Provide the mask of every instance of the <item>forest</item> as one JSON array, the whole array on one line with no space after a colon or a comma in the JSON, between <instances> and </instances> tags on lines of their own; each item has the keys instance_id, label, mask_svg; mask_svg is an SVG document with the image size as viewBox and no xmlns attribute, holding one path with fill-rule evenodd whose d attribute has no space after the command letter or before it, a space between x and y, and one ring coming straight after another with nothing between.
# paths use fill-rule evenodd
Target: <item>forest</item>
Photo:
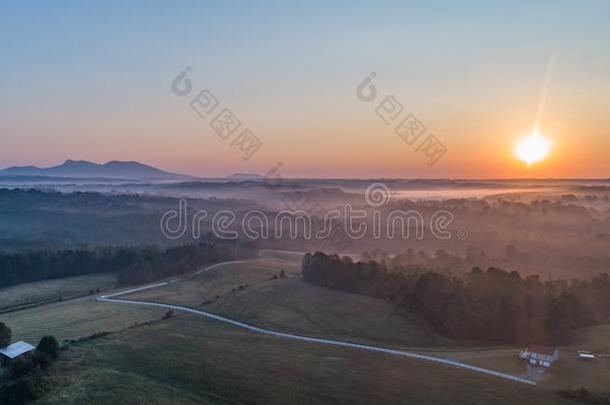
<instances>
[{"instance_id":1,"label":"forest","mask_svg":"<svg viewBox=\"0 0 610 405\"><path fill-rule=\"evenodd\" d=\"M191 271L197 266L215 262L256 256L256 247L253 243L230 242L211 240L164 249L152 246L136 247L103 247L88 249L25 252L21 253L0 254L0 288L29 282L106 272L118 272L121 284L142 283Z\"/></svg>"},{"instance_id":2,"label":"forest","mask_svg":"<svg viewBox=\"0 0 610 405\"><path fill-rule=\"evenodd\" d=\"M570 342L576 330L585 327L610 322L610 277L606 272L585 280L543 280L537 275L522 276L517 272L490 267L486 270L476 267L460 276L423 269L403 269L394 267L390 271L385 265L375 261L355 262L350 258L316 252L306 254L303 259L302 272L305 281L318 286L384 299L393 304L399 313L413 315L424 320L438 333L449 338L515 344L537 343L542 344L562 344Z\"/></svg>"}]
</instances>

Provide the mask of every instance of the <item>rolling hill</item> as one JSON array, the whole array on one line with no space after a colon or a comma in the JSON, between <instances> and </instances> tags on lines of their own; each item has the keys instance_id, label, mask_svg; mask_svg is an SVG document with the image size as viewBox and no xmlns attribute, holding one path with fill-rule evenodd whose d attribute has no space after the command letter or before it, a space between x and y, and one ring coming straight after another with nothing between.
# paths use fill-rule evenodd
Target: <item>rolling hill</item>
<instances>
[{"instance_id":1,"label":"rolling hill","mask_svg":"<svg viewBox=\"0 0 610 405\"><path fill-rule=\"evenodd\" d=\"M33 166L10 167L0 171L0 176L49 177L76 178L112 178L135 179L174 179L189 178L189 176L167 172L157 168L134 161L111 161L104 164L99 164L88 161L84 161L66 160L63 164L56 166L44 168Z\"/></svg>"}]
</instances>

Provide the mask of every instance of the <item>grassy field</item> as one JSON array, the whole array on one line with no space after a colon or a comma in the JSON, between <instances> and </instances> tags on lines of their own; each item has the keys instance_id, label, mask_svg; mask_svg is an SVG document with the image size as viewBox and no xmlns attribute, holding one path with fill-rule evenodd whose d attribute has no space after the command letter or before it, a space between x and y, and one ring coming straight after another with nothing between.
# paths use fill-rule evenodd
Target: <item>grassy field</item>
<instances>
[{"instance_id":1,"label":"grassy field","mask_svg":"<svg viewBox=\"0 0 610 405\"><path fill-rule=\"evenodd\" d=\"M610 358L602 358L590 363L578 362L573 352L576 348L609 352L610 325L583 330L576 345L562 349L562 357L558 365L540 377L538 386L531 387L460 369L352 349L322 346L259 335L198 317L180 313L172 318L125 330L129 326L162 319L165 310L93 301L88 297L0 315L0 320L12 326L14 338L36 342L43 335L52 334L61 339L71 339L105 331L119 331L108 336L72 344L49 374L56 389L38 403L62 404L101 403L184 404L207 403L419 403L450 404L483 403L505 404L566 403L554 393L557 389L586 387L593 390L607 390L610 385ZM316 287L303 282L300 277L300 255L287 252L263 252L261 258L241 263L227 264L166 286L129 295L124 298L156 301L196 307L268 328L314 336L320 336L416 350L522 376L529 373L517 356L518 348L473 346L440 338L422 323L399 316L389 304L380 300ZM278 277L282 269L287 276Z\"/></svg>"},{"instance_id":2,"label":"grassy field","mask_svg":"<svg viewBox=\"0 0 610 405\"><path fill-rule=\"evenodd\" d=\"M560 347L560 359L551 369L528 368L521 359L517 357L518 347L512 348L466 348L446 350L441 348L437 355L454 358L470 364L519 376L530 377L537 381L539 387L551 390L560 389L577 389L584 387L592 391L602 391L607 392L610 388L610 324L589 328L580 332L572 345ZM587 350L597 354L597 358L592 361L584 361L577 358L577 350Z\"/></svg>"},{"instance_id":3,"label":"grassy field","mask_svg":"<svg viewBox=\"0 0 610 405\"><path fill-rule=\"evenodd\" d=\"M54 335L58 340L73 339L104 331L116 331L135 324L161 318L165 312L161 309L145 308L137 308L107 303L99 303L89 297L80 299L56 303L0 315L0 321L6 323L13 331L13 340L25 340L35 345L43 335Z\"/></svg>"},{"instance_id":4,"label":"grassy field","mask_svg":"<svg viewBox=\"0 0 610 405\"><path fill-rule=\"evenodd\" d=\"M597 359L593 362L577 361L575 351L579 349L610 352L610 325L584 330L574 346L561 348L561 360L551 369L541 374L539 369L528 369L522 360L517 357L520 347L501 346L490 347L453 341L439 337L424 324L413 319L408 320L398 315L390 305L380 300L316 287L302 281L298 264L301 256L265 256L260 259L239 264L227 264L194 278L157 289L130 295L132 299L157 301L197 307L266 328L313 336L335 338L359 342L417 350L433 355L460 360L467 363L518 376L534 376L541 386L550 390L586 387L592 390L606 390L610 385L610 357ZM288 275L284 278L272 279L283 268ZM240 285L248 284L248 288L233 290Z\"/></svg>"},{"instance_id":5,"label":"grassy field","mask_svg":"<svg viewBox=\"0 0 610 405\"><path fill-rule=\"evenodd\" d=\"M127 295L125 298L160 302L197 307L263 327L314 336L341 338L368 343L384 343L403 347L442 344L450 343L432 332L424 325L413 320L409 322L397 314L390 305L380 300L358 295L339 292L313 286L302 281L300 275L300 256L295 255L281 259L275 256L239 263L223 265L196 277L151 290ZM282 269L287 277L277 277ZM238 288L247 285L243 290Z\"/></svg>"},{"instance_id":6,"label":"grassy field","mask_svg":"<svg viewBox=\"0 0 610 405\"><path fill-rule=\"evenodd\" d=\"M174 318L74 345L63 354L50 373L57 389L38 402L46 404L75 404L90 403L103 404L126 403L150 404L241 403L266 404L321 404L325 403L348 404L392 403L443 404L563 404L569 404L552 392L516 383L508 382L462 370L351 349L327 347L257 335L189 315L179 315Z\"/></svg>"},{"instance_id":7,"label":"grassy field","mask_svg":"<svg viewBox=\"0 0 610 405\"><path fill-rule=\"evenodd\" d=\"M98 289L104 290L115 287L117 283L117 277L115 273L103 273L96 274L35 282L0 289L0 312L4 312L21 307L46 303L69 299L87 294Z\"/></svg>"},{"instance_id":8,"label":"grassy field","mask_svg":"<svg viewBox=\"0 0 610 405\"><path fill-rule=\"evenodd\" d=\"M552 390L557 389L577 389L584 387L592 391L608 391L610 387L610 358L600 358L590 362L577 359L576 353L569 348L560 348L560 360L549 369L535 377L539 387ZM485 355L468 359L463 361L479 366L517 375L527 375L528 371L521 360L513 353L489 353ZM529 373L540 373L540 369L529 369Z\"/></svg>"}]
</instances>

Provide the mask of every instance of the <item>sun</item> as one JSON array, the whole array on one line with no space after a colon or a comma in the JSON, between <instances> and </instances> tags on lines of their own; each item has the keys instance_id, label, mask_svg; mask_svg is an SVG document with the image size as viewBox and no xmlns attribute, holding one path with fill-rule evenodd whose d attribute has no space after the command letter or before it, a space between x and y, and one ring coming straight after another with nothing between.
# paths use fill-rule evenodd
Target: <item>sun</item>
<instances>
[{"instance_id":1,"label":"sun","mask_svg":"<svg viewBox=\"0 0 610 405\"><path fill-rule=\"evenodd\" d=\"M553 144L551 140L546 138L537 132L533 132L533 133L519 141L516 146L514 152L517 158L528 164L528 166L543 160L548 156L552 148Z\"/></svg>"}]
</instances>

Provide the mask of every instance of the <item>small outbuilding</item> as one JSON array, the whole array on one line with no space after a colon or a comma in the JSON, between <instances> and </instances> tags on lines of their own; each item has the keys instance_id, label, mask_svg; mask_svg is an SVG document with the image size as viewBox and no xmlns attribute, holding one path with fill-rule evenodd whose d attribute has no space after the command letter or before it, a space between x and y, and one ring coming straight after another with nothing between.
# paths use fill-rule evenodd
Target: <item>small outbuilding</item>
<instances>
[{"instance_id":1,"label":"small outbuilding","mask_svg":"<svg viewBox=\"0 0 610 405\"><path fill-rule=\"evenodd\" d=\"M30 353L35 349L32 345L24 341L20 341L0 349L0 358L2 362L2 365L7 365L15 359L22 356L26 356Z\"/></svg>"},{"instance_id":2,"label":"small outbuilding","mask_svg":"<svg viewBox=\"0 0 610 405\"><path fill-rule=\"evenodd\" d=\"M583 360L591 360L595 359L595 355L588 351L577 351L577 358Z\"/></svg>"},{"instance_id":3,"label":"small outbuilding","mask_svg":"<svg viewBox=\"0 0 610 405\"><path fill-rule=\"evenodd\" d=\"M522 351L519 356L523 359L527 360L529 365L545 367L551 367L552 364L559 359L559 352L558 348L539 345L530 345Z\"/></svg>"}]
</instances>

